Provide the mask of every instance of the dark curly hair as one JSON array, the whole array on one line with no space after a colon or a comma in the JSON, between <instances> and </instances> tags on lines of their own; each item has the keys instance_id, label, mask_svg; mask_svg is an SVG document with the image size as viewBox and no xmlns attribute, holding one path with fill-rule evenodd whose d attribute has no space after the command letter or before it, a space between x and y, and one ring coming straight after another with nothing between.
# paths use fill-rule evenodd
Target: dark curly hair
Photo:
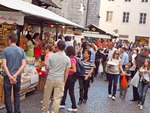
<instances>
[{"instance_id":1,"label":"dark curly hair","mask_svg":"<svg viewBox=\"0 0 150 113\"><path fill-rule=\"evenodd\" d=\"M41 35L39 33L35 33L33 36L33 40L34 39L39 35Z\"/></svg>"},{"instance_id":2,"label":"dark curly hair","mask_svg":"<svg viewBox=\"0 0 150 113\"><path fill-rule=\"evenodd\" d=\"M75 56L75 50L73 46L69 46L65 49L67 50L65 51L67 56L72 57L70 56Z\"/></svg>"}]
</instances>

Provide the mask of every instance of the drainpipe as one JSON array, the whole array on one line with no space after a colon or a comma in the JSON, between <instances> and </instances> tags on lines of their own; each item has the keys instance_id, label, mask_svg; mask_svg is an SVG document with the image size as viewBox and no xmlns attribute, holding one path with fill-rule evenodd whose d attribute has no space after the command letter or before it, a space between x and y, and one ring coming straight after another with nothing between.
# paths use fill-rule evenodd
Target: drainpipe
<instances>
[{"instance_id":1,"label":"drainpipe","mask_svg":"<svg viewBox=\"0 0 150 113\"><path fill-rule=\"evenodd\" d=\"M89 4L89 0L87 0L87 8L86 15L86 19L85 26L87 26L88 17L88 13L89 9L88 10Z\"/></svg>"}]
</instances>

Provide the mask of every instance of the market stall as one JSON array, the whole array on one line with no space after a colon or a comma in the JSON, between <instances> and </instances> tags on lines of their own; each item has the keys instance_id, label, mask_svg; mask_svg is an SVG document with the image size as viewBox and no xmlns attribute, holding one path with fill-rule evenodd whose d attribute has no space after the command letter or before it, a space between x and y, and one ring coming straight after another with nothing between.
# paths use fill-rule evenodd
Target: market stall
<instances>
[{"instance_id":1,"label":"market stall","mask_svg":"<svg viewBox=\"0 0 150 113\"><path fill-rule=\"evenodd\" d=\"M39 81L39 76L37 71L36 70L36 69L33 64L33 60L32 58L28 58L27 61L28 63L25 68L21 76L21 85L20 96L20 100L23 100L25 98L26 94L32 91L36 91L35 90ZM4 83L3 77L0 73L0 102L4 103L4 91L3 87ZM13 90L12 92L12 102L13 100ZM0 61L1 63L1 59ZM0 70L2 70L1 68Z\"/></svg>"},{"instance_id":2,"label":"market stall","mask_svg":"<svg viewBox=\"0 0 150 113\"><path fill-rule=\"evenodd\" d=\"M72 28L79 28L84 29L83 27L52 12L48 10L20 0L1 0L0 5L0 41L0 55L4 48L8 46L8 37L10 33L15 32L18 34L20 39L19 39L21 43L17 44L21 46L24 50L26 45L25 35L28 33L25 33L29 31L33 33L34 31L38 31L40 34L40 36L42 36L44 31L43 29L45 24L49 26L50 27L54 26L55 29L56 27L56 33L54 34L57 34L57 30L58 28L62 28L64 26L68 26ZM21 97L19 98L24 99L26 94L31 91L35 90L36 88L39 90L43 90L45 85L46 79L46 72L42 71L42 66L40 65L34 65L38 62L38 63L42 61L35 61L34 60L34 64L32 63L33 64L28 63L28 64L22 75L21 82L21 92L20 90ZM0 102L4 102L3 83L3 78L4 77L0 76ZM29 29L28 30L29 26L39 26L37 27L31 27L34 28L39 28L38 30L32 29L33 30ZM34 70L29 68L33 67L35 71L33 71ZM32 72L30 74L29 72L32 70Z\"/></svg>"}]
</instances>

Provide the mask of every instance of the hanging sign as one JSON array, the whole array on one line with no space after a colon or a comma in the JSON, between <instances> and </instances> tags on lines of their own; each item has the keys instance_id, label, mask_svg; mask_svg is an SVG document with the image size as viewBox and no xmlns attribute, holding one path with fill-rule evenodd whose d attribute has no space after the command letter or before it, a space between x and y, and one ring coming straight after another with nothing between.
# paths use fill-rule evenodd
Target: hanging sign
<instances>
[{"instance_id":1,"label":"hanging sign","mask_svg":"<svg viewBox=\"0 0 150 113\"><path fill-rule=\"evenodd\" d=\"M6 22L8 24L14 24L15 23L19 25L23 25L24 23L24 15L20 12L12 12L4 11L0 11L0 22L1 24Z\"/></svg>"}]
</instances>

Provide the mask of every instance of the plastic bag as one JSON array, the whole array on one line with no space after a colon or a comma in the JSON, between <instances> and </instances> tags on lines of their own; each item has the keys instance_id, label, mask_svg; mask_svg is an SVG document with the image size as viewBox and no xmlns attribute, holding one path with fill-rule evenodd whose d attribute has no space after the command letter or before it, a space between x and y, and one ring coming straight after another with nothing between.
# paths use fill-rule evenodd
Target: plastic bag
<instances>
[{"instance_id":1,"label":"plastic bag","mask_svg":"<svg viewBox=\"0 0 150 113\"><path fill-rule=\"evenodd\" d=\"M135 87L138 87L140 77L139 76L139 72L138 70L132 79L131 78L130 84Z\"/></svg>"},{"instance_id":2,"label":"plastic bag","mask_svg":"<svg viewBox=\"0 0 150 113\"><path fill-rule=\"evenodd\" d=\"M123 75L121 81L121 85L123 88L127 88L128 87L128 83L125 75Z\"/></svg>"},{"instance_id":3,"label":"plastic bag","mask_svg":"<svg viewBox=\"0 0 150 113\"><path fill-rule=\"evenodd\" d=\"M98 69L98 73L101 74L103 71L103 66L101 62Z\"/></svg>"}]
</instances>

